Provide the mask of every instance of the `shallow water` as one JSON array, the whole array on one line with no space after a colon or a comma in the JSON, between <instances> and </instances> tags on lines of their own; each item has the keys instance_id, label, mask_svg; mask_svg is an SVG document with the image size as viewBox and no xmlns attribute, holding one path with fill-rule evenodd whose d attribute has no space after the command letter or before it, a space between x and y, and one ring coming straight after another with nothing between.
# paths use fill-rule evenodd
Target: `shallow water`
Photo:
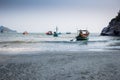
<instances>
[{"instance_id":1,"label":"shallow water","mask_svg":"<svg viewBox=\"0 0 120 80\"><path fill-rule=\"evenodd\" d=\"M31 33L28 35L23 35L20 33L16 33L18 34L0 34L0 51L9 51L7 52L11 51L15 52L26 51L79 51L84 50L82 51L88 50L92 50L96 51L97 49L97 51L102 50L120 50L120 37L105 36L101 36L98 34L93 34L91 33L89 37L89 40L80 41L76 41L75 38L75 36L78 34L62 34L58 36L60 37L55 37L46 35L42 33ZM74 41L71 41L72 40Z\"/></svg>"}]
</instances>

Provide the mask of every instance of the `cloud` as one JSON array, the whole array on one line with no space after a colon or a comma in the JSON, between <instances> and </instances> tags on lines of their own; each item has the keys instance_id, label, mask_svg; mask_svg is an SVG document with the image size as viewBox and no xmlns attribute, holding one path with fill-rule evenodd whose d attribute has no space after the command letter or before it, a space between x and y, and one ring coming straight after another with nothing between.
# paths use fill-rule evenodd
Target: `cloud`
<instances>
[{"instance_id":1,"label":"cloud","mask_svg":"<svg viewBox=\"0 0 120 80\"><path fill-rule=\"evenodd\" d=\"M14 6L19 7L31 7L29 8L34 7L38 8L36 7L41 8L39 7L45 8L43 7L48 8L62 7L65 8L96 8L94 7L101 8L107 8L114 7L118 7L120 4L119 5L120 1L118 0L0 0L0 5L5 6L3 7L8 7L6 6L11 7L16 7Z\"/></svg>"}]
</instances>

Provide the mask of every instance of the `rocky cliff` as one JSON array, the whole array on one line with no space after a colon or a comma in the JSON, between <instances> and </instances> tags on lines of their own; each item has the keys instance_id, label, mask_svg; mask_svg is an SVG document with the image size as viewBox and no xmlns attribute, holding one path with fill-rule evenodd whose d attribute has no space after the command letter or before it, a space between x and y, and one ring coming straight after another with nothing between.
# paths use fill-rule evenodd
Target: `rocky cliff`
<instances>
[{"instance_id":1,"label":"rocky cliff","mask_svg":"<svg viewBox=\"0 0 120 80\"><path fill-rule=\"evenodd\" d=\"M0 26L0 33L16 33L17 31L9 29L9 28L2 26Z\"/></svg>"},{"instance_id":2,"label":"rocky cliff","mask_svg":"<svg viewBox=\"0 0 120 80\"><path fill-rule=\"evenodd\" d=\"M120 36L120 11L119 11L117 16L110 21L108 26L103 29L101 33L101 35L108 36Z\"/></svg>"}]
</instances>

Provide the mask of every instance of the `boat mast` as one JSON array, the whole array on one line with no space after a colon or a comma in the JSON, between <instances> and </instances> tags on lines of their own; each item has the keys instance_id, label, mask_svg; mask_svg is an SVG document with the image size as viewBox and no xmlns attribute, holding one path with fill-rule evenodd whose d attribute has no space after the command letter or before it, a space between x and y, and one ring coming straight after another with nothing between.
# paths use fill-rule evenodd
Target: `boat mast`
<instances>
[{"instance_id":1,"label":"boat mast","mask_svg":"<svg viewBox=\"0 0 120 80\"><path fill-rule=\"evenodd\" d=\"M58 31L58 27L56 25L56 34Z\"/></svg>"}]
</instances>

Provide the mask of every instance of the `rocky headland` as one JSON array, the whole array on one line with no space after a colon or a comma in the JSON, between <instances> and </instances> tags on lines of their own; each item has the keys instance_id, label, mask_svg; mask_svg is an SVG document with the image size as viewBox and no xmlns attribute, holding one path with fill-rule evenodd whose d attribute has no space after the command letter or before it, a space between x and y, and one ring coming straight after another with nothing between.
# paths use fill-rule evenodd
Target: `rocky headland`
<instances>
[{"instance_id":1,"label":"rocky headland","mask_svg":"<svg viewBox=\"0 0 120 80\"><path fill-rule=\"evenodd\" d=\"M3 26L0 26L0 33L17 33L17 31L15 30L13 30Z\"/></svg>"},{"instance_id":2,"label":"rocky headland","mask_svg":"<svg viewBox=\"0 0 120 80\"><path fill-rule=\"evenodd\" d=\"M117 16L110 21L108 26L104 28L103 29L101 33L101 35L106 36L120 36L120 11L119 11Z\"/></svg>"}]
</instances>

